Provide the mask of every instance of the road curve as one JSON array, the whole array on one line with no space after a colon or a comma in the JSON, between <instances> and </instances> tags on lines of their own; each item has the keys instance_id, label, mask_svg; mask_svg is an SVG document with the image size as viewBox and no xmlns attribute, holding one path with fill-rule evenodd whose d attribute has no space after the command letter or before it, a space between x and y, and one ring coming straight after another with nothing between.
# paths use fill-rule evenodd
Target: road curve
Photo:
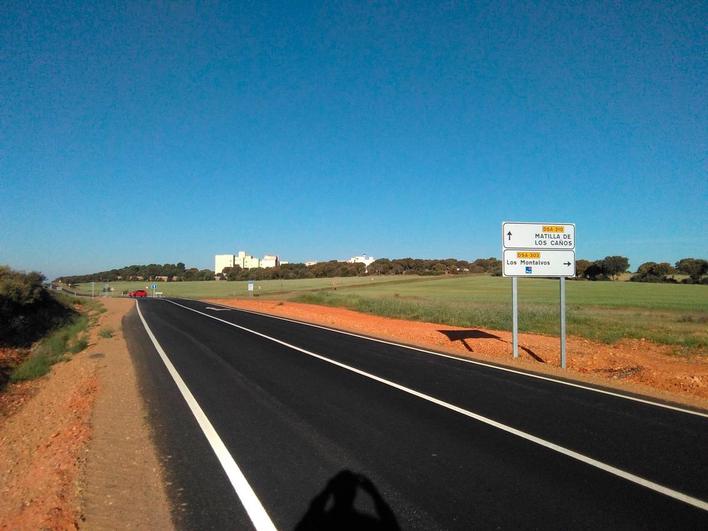
<instances>
[{"instance_id":1,"label":"road curve","mask_svg":"<svg viewBox=\"0 0 708 531\"><path fill-rule=\"evenodd\" d=\"M123 323L164 462L179 527L194 529L291 529L341 517L406 529L539 528L671 528L698 529L708 527L708 453L708 417L629 399L298 323L195 301L171 299L137 301L138 308ZM335 512L324 502L331 495L338 500Z\"/></svg>"}]
</instances>

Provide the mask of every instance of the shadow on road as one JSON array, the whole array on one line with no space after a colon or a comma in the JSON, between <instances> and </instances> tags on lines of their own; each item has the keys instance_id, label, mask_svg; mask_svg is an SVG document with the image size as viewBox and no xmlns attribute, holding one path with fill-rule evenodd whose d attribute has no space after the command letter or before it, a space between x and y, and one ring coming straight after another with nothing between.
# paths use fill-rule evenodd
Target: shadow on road
<instances>
[{"instance_id":1,"label":"shadow on road","mask_svg":"<svg viewBox=\"0 0 708 531\"><path fill-rule=\"evenodd\" d=\"M323 491L316 496L312 501L307 512L296 527L296 531L329 530L388 530L399 530L400 528L393 512L370 480L365 476L347 470L343 470L329 480ZM373 503L376 514L372 515L358 511L353 505L359 491L369 495Z\"/></svg>"}]
</instances>

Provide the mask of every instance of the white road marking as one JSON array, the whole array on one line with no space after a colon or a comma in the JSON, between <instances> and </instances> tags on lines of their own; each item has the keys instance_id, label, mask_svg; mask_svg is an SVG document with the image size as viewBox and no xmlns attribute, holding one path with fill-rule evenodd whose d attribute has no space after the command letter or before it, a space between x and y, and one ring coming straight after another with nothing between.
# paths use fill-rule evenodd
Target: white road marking
<instances>
[{"instance_id":1,"label":"white road marking","mask_svg":"<svg viewBox=\"0 0 708 531\"><path fill-rule=\"evenodd\" d=\"M231 309L232 308L224 307L220 307L218 308L210 306L205 307L206 310L219 311L230 311Z\"/></svg>"},{"instance_id":2,"label":"white road marking","mask_svg":"<svg viewBox=\"0 0 708 531\"><path fill-rule=\"evenodd\" d=\"M242 330L339 367L425 400L493 427L539 445L572 458L629 481L664 495L683 502L708 512L708 502L702 500L659 484L572 450L481 415L386 379L296 346L262 333L169 300L167 302L212 319Z\"/></svg>"},{"instance_id":3,"label":"white road marking","mask_svg":"<svg viewBox=\"0 0 708 531\"><path fill-rule=\"evenodd\" d=\"M141 311L137 300L136 305L139 316L149 337L198 423L227 475L238 497L243 505L255 528L259 531L275 531L276 529L268 514L235 461L211 423L159 343L148 325Z\"/></svg>"},{"instance_id":4,"label":"white road marking","mask_svg":"<svg viewBox=\"0 0 708 531\"><path fill-rule=\"evenodd\" d=\"M237 311L271 318L320 329L371 341L437 356L465 363L476 365L533 378L603 394L650 405L697 416L708 418L708 413L692 410L620 393L597 388L568 381L553 378L484 362L428 350L421 348L363 335L338 329L274 315L256 311L232 307L214 303L219 306Z\"/></svg>"}]
</instances>

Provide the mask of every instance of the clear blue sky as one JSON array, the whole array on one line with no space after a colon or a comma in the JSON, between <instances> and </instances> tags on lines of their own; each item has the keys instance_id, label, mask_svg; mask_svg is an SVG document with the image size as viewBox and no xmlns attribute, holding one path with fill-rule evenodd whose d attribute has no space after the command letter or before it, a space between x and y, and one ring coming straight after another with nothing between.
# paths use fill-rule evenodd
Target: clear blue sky
<instances>
[{"instance_id":1,"label":"clear blue sky","mask_svg":"<svg viewBox=\"0 0 708 531\"><path fill-rule=\"evenodd\" d=\"M708 202L706 164L708 132L706 2L519 3L433 2L388 3L240 2L196 6L182 2L30 3L3 2L0 19L0 262L19 269L42 271L49 276L97 271L137 263L185 262L189 266L213 267L213 254L244 250L257 255L275 253L291 261L342 258L365 252L376 257L473 258L500 255L500 224L503 220L576 222L579 259L616 254L629 256L633 267L646 260L673 261L685 256L708 256Z\"/></svg>"}]
</instances>

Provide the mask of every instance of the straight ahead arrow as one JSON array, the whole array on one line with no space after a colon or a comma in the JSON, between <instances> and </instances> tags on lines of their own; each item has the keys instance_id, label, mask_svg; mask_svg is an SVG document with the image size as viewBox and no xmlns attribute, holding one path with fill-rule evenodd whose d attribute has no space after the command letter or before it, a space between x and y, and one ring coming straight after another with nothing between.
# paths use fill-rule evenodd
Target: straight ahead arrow
<instances>
[{"instance_id":1,"label":"straight ahead arrow","mask_svg":"<svg viewBox=\"0 0 708 531\"><path fill-rule=\"evenodd\" d=\"M511 231L510 230L507 234L508 238L508 240L510 240L512 235Z\"/></svg>"}]
</instances>

